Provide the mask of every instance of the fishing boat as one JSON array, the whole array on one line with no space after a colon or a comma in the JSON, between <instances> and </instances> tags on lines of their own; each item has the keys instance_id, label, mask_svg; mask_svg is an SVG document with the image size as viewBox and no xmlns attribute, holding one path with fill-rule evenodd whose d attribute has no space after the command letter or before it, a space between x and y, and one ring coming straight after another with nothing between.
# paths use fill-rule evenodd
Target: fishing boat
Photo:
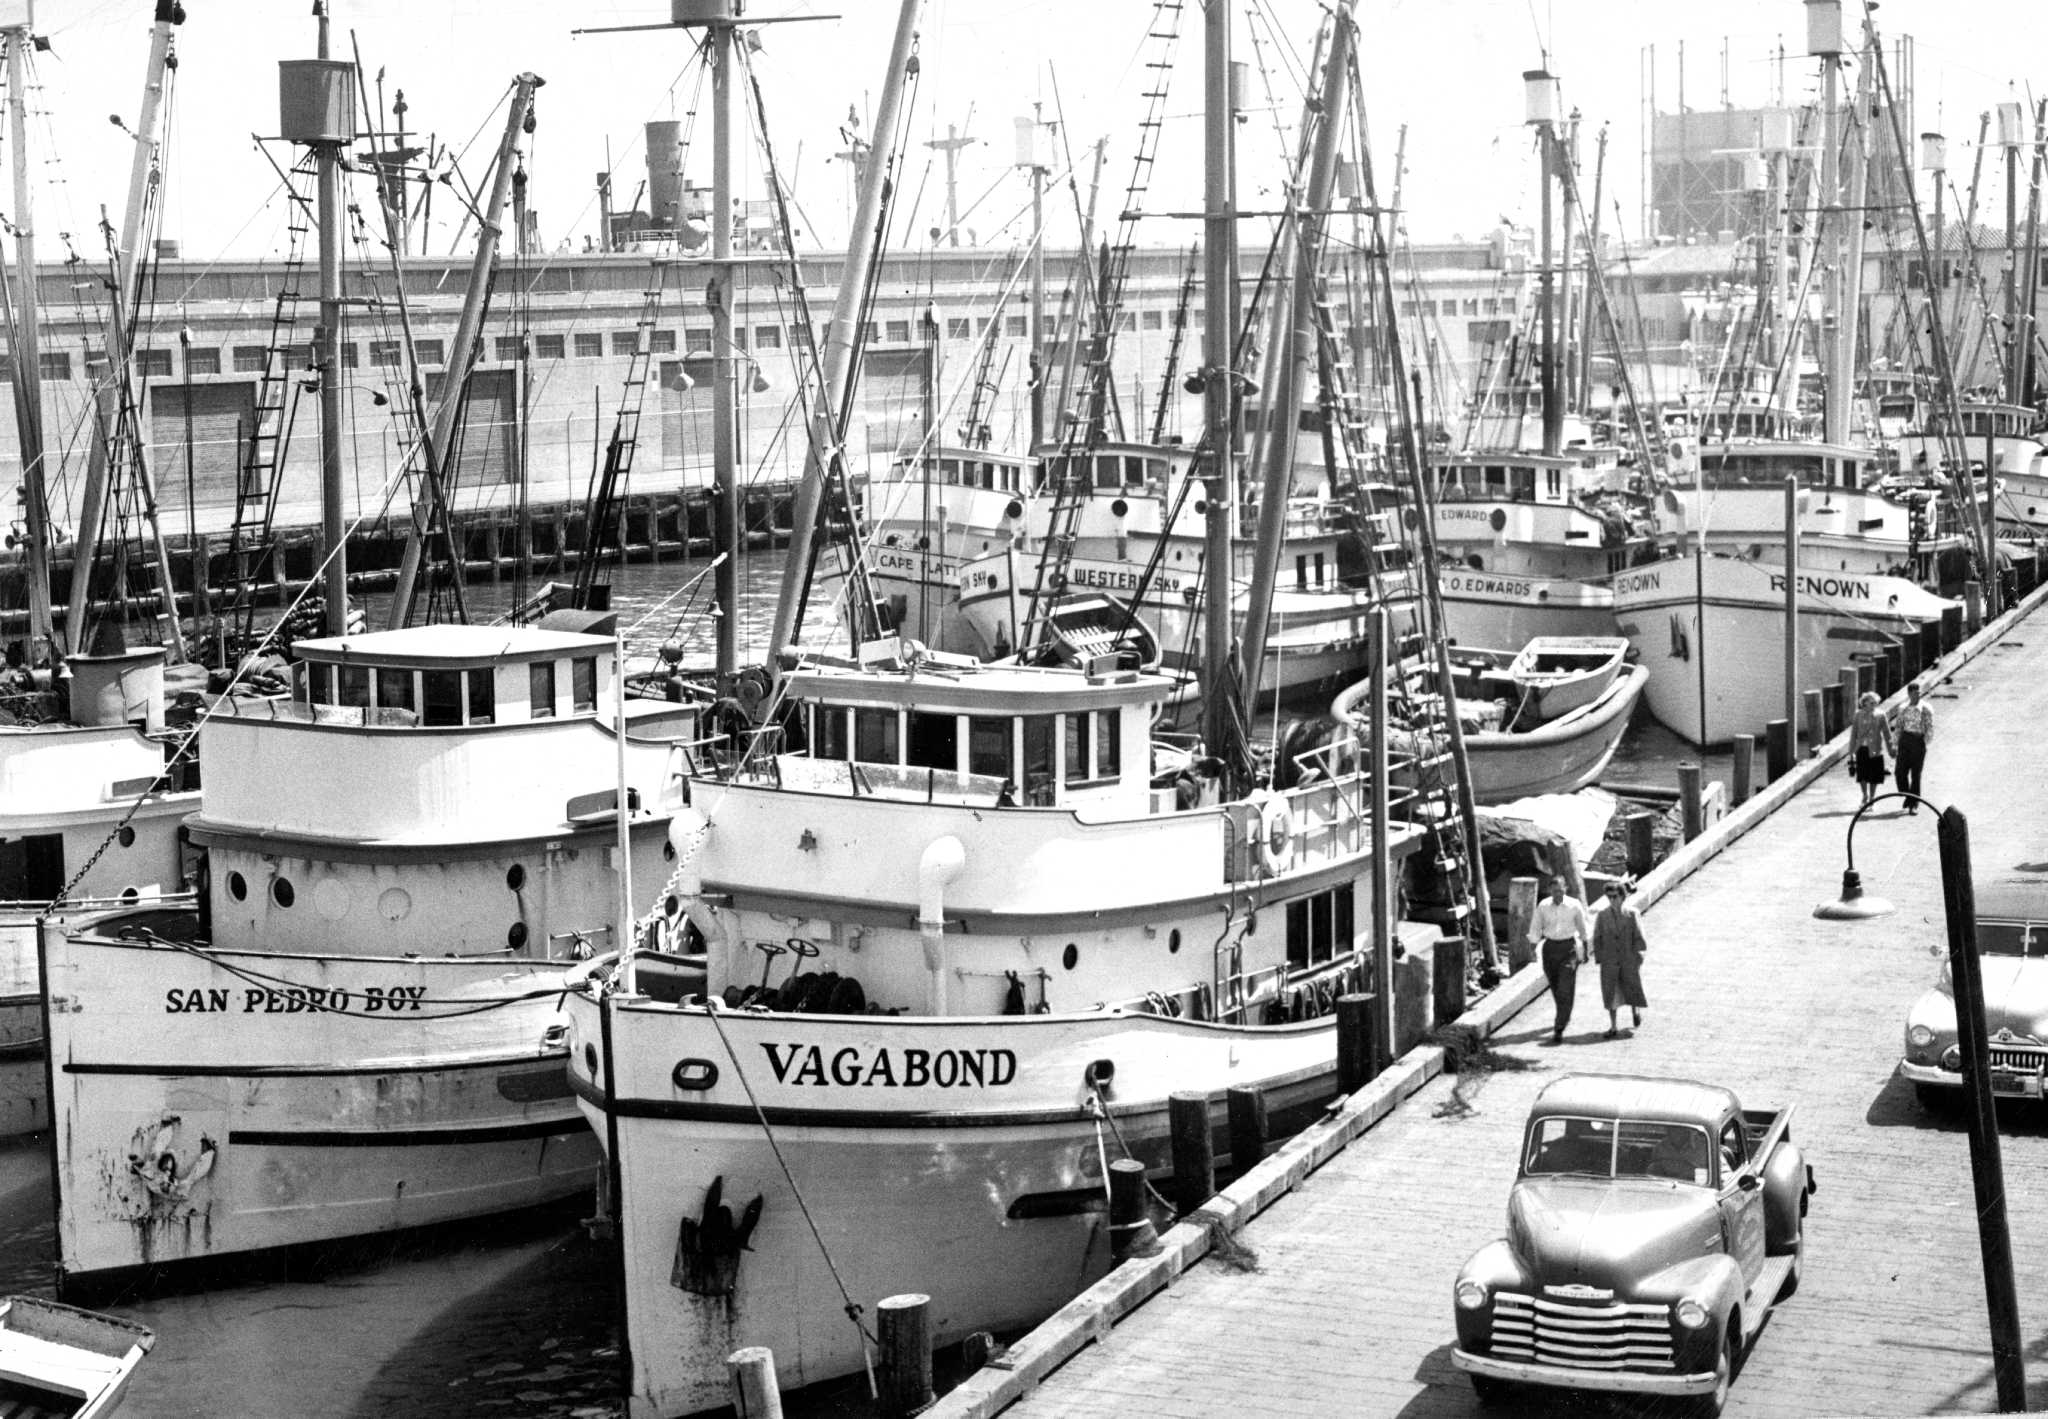
<instances>
[{"instance_id":1,"label":"fishing boat","mask_svg":"<svg viewBox=\"0 0 2048 1419\"><path fill-rule=\"evenodd\" d=\"M1390 780L1350 731L1292 755L1288 775L1255 773L1242 740L1211 733L1208 752L1156 775L1149 730L1176 683L1110 657L1082 665L985 663L882 637L841 659L794 651L777 684L778 706L744 758L713 744L684 751L691 803L671 828L679 920L668 932L683 954L631 952L582 967L566 1000L571 1087L606 1151L618 1233L628 1411L635 1416L693 1414L728 1402L725 1357L737 1346L768 1346L787 1387L860 1372L872 1359L864 1309L909 1289L930 1295L934 1341L1026 1325L1051 1312L1111 1264L1102 1218L1112 1158L1163 1172L1169 1153L1169 1095L1204 1091L1217 1130L1226 1087L1262 1088L1277 1132L1310 1120L1337 1090L1334 998L1391 966L1397 940L1419 949L1438 929L1394 920L1395 877L1430 834L1378 803ZM1341 5L1325 51L1321 113L1341 128L1352 26ZM1232 313L1210 314L1206 335L1219 372L1236 360ZM918 5L905 0L882 111L899 88ZM1210 559L1211 615L1224 608L1228 558ZM1206 697L1211 724L1227 727L1245 708ZM1306 187L1305 213L1327 207L1327 177ZM1227 76L1227 44L1209 47L1212 84ZM1231 406L1219 379L1209 414L1227 427ZM1270 586L1277 529L1254 579ZM1227 38L1228 7L1215 6L1205 22ZM1221 113L1211 115L1212 146L1227 138Z\"/></svg>"},{"instance_id":2,"label":"fishing boat","mask_svg":"<svg viewBox=\"0 0 2048 1419\"><path fill-rule=\"evenodd\" d=\"M33 1297L11 1296L0 1299L0 1412L12 1419L103 1419L117 1409L135 1369L154 1346L155 1332L139 1324Z\"/></svg>"},{"instance_id":3,"label":"fishing boat","mask_svg":"<svg viewBox=\"0 0 2048 1419\"><path fill-rule=\"evenodd\" d=\"M664 827L682 800L670 768L675 743L696 738L696 708L652 699L613 705L614 638L576 631L443 625L303 641L294 698L215 715L200 730L208 777L187 832L200 853L198 903L52 915L42 931L49 1083L55 1124L58 1274L66 1286L138 1268L424 1225L565 1198L590 1187L598 1151L567 1093L558 995L577 959L618 945L616 865L627 854L650 903L662 879Z\"/></svg>"},{"instance_id":4,"label":"fishing boat","mask_svg":"<svg viewBox=\"0 0 2048 1419\"><path fill-rule=\"evenodd\" d=\"M1515 654L1459 646L1451 648L1452 680L1472 789L1479 805L1495 805L1538 794L1570 793L1597 781L1618 747L1649 678L1646 669L1625 663L1627 640L1608 638L1543 638ZM1331 714L1354 724L1364 715L1367 685L1349 687L1332 702ZM1426 773L1430 759L1399 725L1389 728L1393 744Z\"/></svg>"},{"instance_id":5,"label":"fishing boat","mask_svg":"<svg viewBox=\"0 0 2048 1419\"><path fill-rule=\"evenodd\" d=\"M37 967L35 920L59 901L88 910L170 898L186 889L181 823L198 806L199 794L168 776L166 743L149 735L163 728L162 651L150 650L70 659L72 719L30 727L0 727L0 1137L44 1128L50 1119L44 1076L41 978Z\"/></svg>"}]
</instances>

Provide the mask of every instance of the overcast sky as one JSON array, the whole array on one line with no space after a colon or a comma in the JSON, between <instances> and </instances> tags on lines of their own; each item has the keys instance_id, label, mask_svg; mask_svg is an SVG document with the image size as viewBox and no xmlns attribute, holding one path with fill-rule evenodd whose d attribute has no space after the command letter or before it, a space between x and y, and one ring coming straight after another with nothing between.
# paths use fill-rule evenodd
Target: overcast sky
<instances>
[{"instance_id":1,"label":"overcast sky","mask_svg":"<svg viewBox=\"0 0 2048 1419\"><path fill-rule=\"evenodd\" d=\"M1688 106L1718 107L1724 83L1735 106L1768 102L1781 82L1794 102L1814 91L1803 0L1707 0L1691 5L1611 0L1361 0L1362 70L1383 199L1389 196L1397 133L1407 128L1403 204L1416 237L1480 236L1503 215L1528 220L1534 190L1521 73L1546 62L1584 118L1589 182L1595 131L1610 128L1607 185L1628 237L1640 236L1640 139L1647 50L1654 45L1657 107L1676 108L1682 42ZM347 57L352 32L368 75L382 71L385 108L404 89L413 130L433 133L476 185L503 121L498 105L513 74L529 68L546 80L526 156L544 245L581 244L597 227L593 177L610 159L622 207L644 178L643 123L688 116L701 69L681 31L573 36L572 29L666 22L661 0L334 0L334 53ZM1039 102L1087 173L1087 145L1107 138L1101 211L1120 208L1148 77L1147 0L928 0L921 21L921 62L903 183L904 227L921 241L943 213L943 160L924 144L953 128L978 141L957 154L963 225L988 245L1018 238L1027 191L1012 172L1013 119ZM312 56L317 38L309 0L188 0L166 142L161 235L179 240L188 258L274 252L283 226L272 171L250 137L277 131L277 60ZM148 0L37 0L35 23L52 48L35 56L30 142L42 255L62 255L61 231L92 257L101 205L119 223L131 145L107 115L135 121L152 7ZM779 161L794 181L809 240L843 242L850 177L839 152L851 112L865 137L898 9L894 0L750 0L749 17L838 14L815 22L763 25L757 59ZM2007 97L2031 98L2030 77L2006 66L2048 60L2048 4L2041 0L1886 0L1876 18L1888 45L1909 34L1917 44L1918 126L1948 131L1951 167L1965 179L1980 110ZM1259 0L1238 23L1237 57L1250 65L1252 111L1241 128L1244 207L1268 205L1283 139L1300 108L1300 76L1322 8L1309 0ZM1199 205L1202 5L1188 0L1149 212L1186 211ZM691 177L709 182L709 85L699 101ZM1194 224L1162 217L1143 224L1141 241L1183 245ZM1055 245L1072 239L1074 199L1062 190L1049 205ZM437 198L430 246L447 250L459 212ZM1844 21L1853 35L1864 10L1851 2ZM761 195L754 159L742 185Z\"/></svg>"}]
</instances>

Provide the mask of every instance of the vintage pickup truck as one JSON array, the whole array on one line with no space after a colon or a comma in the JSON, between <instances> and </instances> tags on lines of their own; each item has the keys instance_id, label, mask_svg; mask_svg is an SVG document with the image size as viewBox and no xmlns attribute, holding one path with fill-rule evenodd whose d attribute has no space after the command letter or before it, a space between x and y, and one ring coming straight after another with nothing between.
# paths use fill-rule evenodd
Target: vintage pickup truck
<instances>
[{"instance_id":1,"label":"vintage pickup truck","mask_svg":"<svg viewBox=\"0 0 2048 1419\"><path fill-rule=\"evenodd\" d=\"M1508 1206L1508 1236L1484 1247L1464 1266L1454 1286L1455 1366L1467 1373L1482 1404L1504 1398L1519 1384L1685 1398L1702 1415L1719 1415L1743 1355L1771 1306L1798 1285L1812 1173L1789 1134L1791 1111L1748 1111L1724 1088L1673 1079L1575 1075L1548 1084L1533 1105Z\"/></svg>"}]
</instances>

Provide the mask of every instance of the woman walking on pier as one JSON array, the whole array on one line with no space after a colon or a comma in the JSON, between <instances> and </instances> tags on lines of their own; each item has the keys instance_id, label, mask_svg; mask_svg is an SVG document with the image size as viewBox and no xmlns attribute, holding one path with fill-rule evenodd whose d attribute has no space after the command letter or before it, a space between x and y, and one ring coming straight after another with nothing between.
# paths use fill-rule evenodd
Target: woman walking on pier
<instances>
[{"instance_id":1,"label":"woman walking on pier","mask_svg":"<svg viewBox=\"0 0 2048 1419\"><path fill-rule=\"evenodd\" d=\"M1862 806L1869 806L1886 779L1887 773L1886 759L1893 751L1890 723L1879 710L1878 695L1867 690L1860 697L1851 730L1852 773L1862 790Z\"/></svg>"},{"instance_id":2,"label":"woman walking on pier","mask_svg":"<svg viewBox=\"0 0 2048 1419\"><path fill-rule=\"evenodd\" d=\"M1631 1008L1633 1026L1641 1027L1641 1012L1647 1005L1640 974L1640 962L1647 949L1638 914L1624 903L1627 884L1619 878L1607 883L1607 903L1594 915L1592 929L1592 955L1599 966L1602 997L1611 1021L1606 1036L1611 1039L1618 1036L1618 1008L1625 1003Z\"/></svg>"},{"instance_id":3,"label":"woman walking on pier","mask_svg":"<svg viewBox=\"0 0 2048 1419\"><path fill-rule=\"evenodd\" d=\"M1908 703L1900 712L1897 725L1896 786L1900 792L1919 796L1921 792L1921 773L1932 732L1933 716L1931 709L1923 701L1919 681L1913 681L1907 685ZM1907 814L1916 814L1918 803L1909 800L1906 807Z\"/></svg>"}]
</instances>

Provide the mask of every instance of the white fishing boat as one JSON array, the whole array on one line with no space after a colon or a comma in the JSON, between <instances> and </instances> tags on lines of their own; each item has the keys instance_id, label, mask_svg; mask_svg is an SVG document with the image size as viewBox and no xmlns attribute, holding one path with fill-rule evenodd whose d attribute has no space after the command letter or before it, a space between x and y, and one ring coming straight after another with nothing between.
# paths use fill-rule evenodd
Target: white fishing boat
<instances>
[{"instance_id":1,"label":"white fishing boat","mask_svg":"<svg viewBox=\"0 0 2048 1419\"><path fill-rule=\"evenodd\" d=\"M118 1407L134 1370L154 1346L155 1333L143 1325L33 1297L0 1297L0 1413L11 1419L103 1419Z\"/></svg>"},{"instance_id":2,"label":"white fishing boat","mask_svg":"<svg viewBox=\"0 0 2048 1419\"><path fill-rule=\"evenodd\" d=\"M1704 542L1706 555L1683 549L1613 580L1616 624L1651 677L1645 700L1659 721L1691 742L1714 746L1784 715L1786 482L1797 482L1799 540L1796 690L1835 684L1840 671L1960 604L1926 588L1967 561L1964 541L1946 499L1905 500L1878 490L1876 451L1826 443L1759 439L1701 444L1681 451L1668 498L1668 515L1688 547Z\"/></svg>"},{"instance_id":3,"label":"white fishing boat","mask_svg":"<svg viewBox=\"0 0 2048 1419\"><path fill-rule=\"evenodd\" d=\"M890 667L804 666L783 682L810 750L766 756L729 778L700 774L674 830L678 900L705 943L704 992L680 1004L639 992L632 967L605 966L568 997L570 1079L595 1132L616 1141L634 1414L689 1414L725 1402L724 1356L737 1345L769 1345L784 1384L806 1384L862 1368L862 1334L843 1315L834 1272L863 1306L905 1289L931 1294L936 1340L1027 1324L1055 1308L1109 1264L1100 1228L1108 1156L1165 1165L1170 1092L1264 1088L1279 1132L1304 1123L1335 1089L1334 995L1357 986L1372 950L1373 836L1355 742L1322 750L1315 783L1183 809L1151 783L1147 728L1173 684L1147 674L912 662ZM1388 825L1389 864L1415 849L1416 829Z\"/></svg>"},{"instance_id":4,"label":"white fishing boat","mask_svg":"<svg viewBox=\"0 0 2048 1419\"><path fill-rule=\"evenodd\" d=\"M44 1072L41 977L37 964L35 922L61 896L69 907L107 907L164 899L185 889L180 824L199 802L197 789L177 789L166 775L166 745L146 732L163 728L162 650L71 658L71 720L28 727L0 727L0 1137L45 1128L49 1118Z\"/></svg>"},{"instance_id":5,"label":"white fishing boat","mask_svg":"<svg viewBox=\"0 0 2048 1419\"><path fill-rule=\"evenodd\" d=\"M651 892L661 879L664 826L683 800L671 770L675 741L694 737L695 708L656 699L625 704L623 746L611 717L614 641L606 636L534 628L434 626L302 642L296 698L215 716L200 731L208 778L188 833L204 854L197 909L145 906L83 920L68 911L42 933L58 1200L58 1271L67 1283L96 1274L427 1224L564 1198L591 1185L598 1150L567 1095L558 1004L565 970L583 956L613 948L622 767L634 872Z\"/></svg>"},{"instance_id":6,"label":"white fishing boat","mask_svg":"<svg viewBox=\"0 0 2048 1419\"><path fill-rule=\"evenodd\" d=\"M1537 722L1550 721L1601 698L1619 675L1629 648L1624 637L1541 637L1533 639L1505 662L1505 676L1519 693L1518 715Z\"/></svg>"}]
</instances>

